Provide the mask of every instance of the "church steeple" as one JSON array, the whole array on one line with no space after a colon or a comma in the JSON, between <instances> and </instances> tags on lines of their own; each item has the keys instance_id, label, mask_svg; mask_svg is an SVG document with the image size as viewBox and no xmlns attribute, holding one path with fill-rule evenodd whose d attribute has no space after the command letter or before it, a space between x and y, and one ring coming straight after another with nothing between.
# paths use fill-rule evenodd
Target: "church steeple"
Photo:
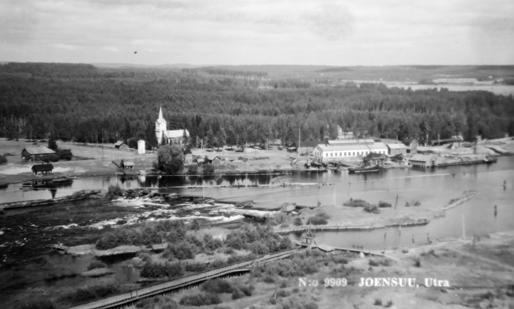
<instances>
[{"instance_id":1,"label":"church steeple","mask_svg":"<svg viewBox=\"0 0 514 309\"><path fill-rule=\"evenodd\" d=\"M163 119L162 108L162 106L160 106L159 110L158 119Z\"/></svg>"},{"instance_id":2,"label":"church steeple","mask_svg":"<svg viewBox=\"0 0 514 309\"><path fill-rule=\"evenodd\" d=\"M167 129L167 125L166 121L163 117L162 108L162 106L160 106L159 111L158 118L155 123L155 127L156 139L159 145L163 143L164 141Z\"/></svg>"}]
</instances>

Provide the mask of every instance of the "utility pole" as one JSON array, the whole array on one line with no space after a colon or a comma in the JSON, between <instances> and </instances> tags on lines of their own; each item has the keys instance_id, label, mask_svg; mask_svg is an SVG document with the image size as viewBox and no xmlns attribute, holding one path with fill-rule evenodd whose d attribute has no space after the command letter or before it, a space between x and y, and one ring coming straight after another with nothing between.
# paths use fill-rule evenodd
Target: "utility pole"
<instances>
[{"instance_id":1,"label":"utility pole","mask_svg":"<svg viewBox=\"0 0 514 309\"><path fill-rule=\"evenodd\" d=\"M300 147L301 141L301 129L299 125L298 132L299 132L298 136L298 140L297 155L297 161L299 158Z\"/></svg>"}]
</instances>

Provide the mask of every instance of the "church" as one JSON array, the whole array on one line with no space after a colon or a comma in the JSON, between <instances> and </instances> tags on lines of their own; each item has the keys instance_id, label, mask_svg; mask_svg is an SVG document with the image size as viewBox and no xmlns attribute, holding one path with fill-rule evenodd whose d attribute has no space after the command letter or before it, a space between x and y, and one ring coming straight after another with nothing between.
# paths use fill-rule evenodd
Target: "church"
<instances>
[{"instance_id":1,"label":"church","mask_svg":"<svg viewBox=\"0 0 514 309\"><path fill-rule=\"evenodd\" d=\"M167 130L167 121L163 118L162 107L160 107L159 110L158 118L155 123L155 132L158 145L167 144L175 144L182 145L186 143L186 139L189 138L189 133L187 129Z\"/></svg>"}]
</instances>

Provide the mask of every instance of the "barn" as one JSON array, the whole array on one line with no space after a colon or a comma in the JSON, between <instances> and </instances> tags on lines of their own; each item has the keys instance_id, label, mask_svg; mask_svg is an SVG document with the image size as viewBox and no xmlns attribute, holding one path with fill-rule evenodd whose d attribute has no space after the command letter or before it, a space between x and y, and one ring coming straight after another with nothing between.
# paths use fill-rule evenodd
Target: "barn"
<instances>
[{"instance_id":1,"label":"barn","mask_svg":"<svg viewBox=\"0 0 514 309\"><path fill-rule=\"evenodd\" d=\"M30 146L24 148L21 153L21 156L24 160L29 161L51 161L56 157L57 157L56 153L52 150L46 147L42 146Z\"/></svg>"}]
</instances>

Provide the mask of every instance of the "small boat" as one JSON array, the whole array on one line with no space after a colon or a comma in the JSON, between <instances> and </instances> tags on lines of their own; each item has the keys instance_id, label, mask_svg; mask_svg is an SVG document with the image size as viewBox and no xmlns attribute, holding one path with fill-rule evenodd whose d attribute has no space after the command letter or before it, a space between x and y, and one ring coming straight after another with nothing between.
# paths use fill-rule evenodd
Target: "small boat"
<instances>
[{"instance_id":1,"label":"small boat","mask_svg":"<svg viewBox=\"0 0 514 309\"><path fill-rule=\"evenodd\" d=\"M60 187L71 186L73 182L73 178L71 177L59 176L61 177L47 177L35 178L29 181L22 183L22 187L26 189L51 188Z\"/></svg>"},{"instance_id":2,"label":"small boat","mask_svg":"<svg viewBox=\"0 0 514 309\"><path fill-rule=\"evenodd\" d=\"M373 173L377 173L381 172L382 168L380 166L376 165L372 166L362 167L354 167L348 168L349 174L360 174Z\"/></svg>"}]
</instances>

